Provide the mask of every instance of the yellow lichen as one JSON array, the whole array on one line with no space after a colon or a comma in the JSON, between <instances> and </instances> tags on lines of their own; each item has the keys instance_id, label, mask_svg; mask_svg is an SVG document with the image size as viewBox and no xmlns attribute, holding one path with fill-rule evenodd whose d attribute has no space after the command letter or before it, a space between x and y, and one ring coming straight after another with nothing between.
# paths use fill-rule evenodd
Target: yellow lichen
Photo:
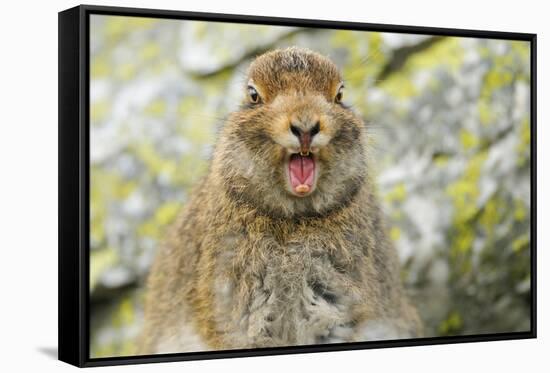
<instances>
[{"instance_id":1,"label":"yellow lichen","mask_svg":"<svg viewBox=\"0 0 550 373\"><path fill-rule=\"evenodd\" d=\"M516 200L514 204L515 205L514 212L514 219L517 221L522 221L526 219L527 215L527 210L525 206L521 200Z\"/></svg>"},{"instance_id":2,"label":"yellow lichen","mask_svg":"<svg viewBox=\"0 0 550 373\"><path fill-rule=\"evenodd\" d=\"M473 133L464 128L462 128L459 135L460 139L462 145L465 150L470 150L477 147L478 146L480 141L478 137Z\"/></svg>"},{"instance_id":3,"label":"yellow lichen","mask_svg":"<svg viewBox=\"0 0 550 373\"><path fill-rule=\"evenodd\" d=\"M92 251L90 257L90 272L89 281L90 291L92 291L96 286L100 278L104 271L112 267L118 260L118 256L116 252L111 248L104 248L106 249L96 250Z\"/></svg>"},{"instance_id":4,"label":"yellow lichen","mask_svg":"<svg viewBox=\"0 0 550 373\"><path fill-rule=\"evenodd\" d=\"M160 99L158 99L149 103L144 109L144 113L152 116L159 117L165 114L166 112L167 106L165 101Z\"/></svg>"},{"instance_id":5,"label":"yellow lichen","mask_svg":"<svg viewBox=\"0 0 550 373\"><path fill-rule=\"evenodd\" d=\"M407 193L406 185L404 183L400 183L396 185L395 185L392 190L385 195L385 199L389 202L399 202L403 201L406 197Z\"/></svg>"},{"instance_id":6,"label":"yellow lichen","mask_svg":"<svg viewBox=\"0 0 550 373\"><path fill-rule=\"evenodd\" d=\"M517 238L512 242L512 248L514 252L514 253L518 253L524 249L529 247L530 241L530 239L529 234L525 233L527 234L523 234Z\"/></svg>"},{"instance_id":7,"label":"yellow lichen","mask_svg":"<svg viewBox=\"0 0 550 373\"><path fill-rule=\"evenodd\" d=\"M391 240L396 241L397 241L400 239L401 235L401 230L397 227L392 227L390 230L390 236Z\"/></svg>"}]
</instances>

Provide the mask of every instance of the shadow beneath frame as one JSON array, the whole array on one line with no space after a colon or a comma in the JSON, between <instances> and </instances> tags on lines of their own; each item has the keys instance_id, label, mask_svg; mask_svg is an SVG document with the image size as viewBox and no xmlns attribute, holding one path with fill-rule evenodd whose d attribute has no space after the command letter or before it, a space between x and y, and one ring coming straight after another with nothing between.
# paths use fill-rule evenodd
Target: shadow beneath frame
<instances>
[{"instance_id":1,"label":"shadow beneath frame","mask_svg":"<svg viewBox=\"0 0 550 373\"><path fill-rule=\"evenodd\" d=\"M43 354L53 359L57 360L58 358L58 348L56 347L39 347L37 350Z\"/></svg>"}]
</instances>

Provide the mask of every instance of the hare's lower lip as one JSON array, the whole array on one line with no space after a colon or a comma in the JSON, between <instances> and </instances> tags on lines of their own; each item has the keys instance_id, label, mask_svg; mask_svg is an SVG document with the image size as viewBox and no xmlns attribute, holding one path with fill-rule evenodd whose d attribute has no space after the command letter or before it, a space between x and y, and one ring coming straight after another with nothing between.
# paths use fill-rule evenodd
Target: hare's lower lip
<instances>
[{"instance_id":1,"label":"hare's lower lip","mask_svg":"<svg viewBox=\"0 0 550 373\"><path fill-rule=\"evenodd\" d=\"M306 154L302 153L292 153L285 164L287 171L287 181L290 192L296 196L303 197L312 193L315 187L317 172L317 163L313 154L311 153Z\"/></svg>"}]
</instances>

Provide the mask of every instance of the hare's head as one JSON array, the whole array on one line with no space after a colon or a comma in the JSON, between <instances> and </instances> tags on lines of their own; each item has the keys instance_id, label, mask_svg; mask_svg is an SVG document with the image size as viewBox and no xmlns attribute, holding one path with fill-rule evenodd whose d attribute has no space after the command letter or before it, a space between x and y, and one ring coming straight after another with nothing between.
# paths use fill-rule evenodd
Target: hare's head
<instances>
[{"instance_id":1,"label":"hare's head","mask_svg":"<svg viewBox=\"0 0 550 373\"><path fill-rule=\"evenodd\" d=\"M365 128L361 119L343 103L343 80L335 64L320 54L304 49L294 47L286 49L271 51L256 58L250 66L246 81L244 102L239 111L232 113L224 126L214 159L214 171L222 178L224 187L231 197L256 209L261 212L280 217L323 215L350 202L358 192L366 177Z\"/></svg>"}]
</instances>

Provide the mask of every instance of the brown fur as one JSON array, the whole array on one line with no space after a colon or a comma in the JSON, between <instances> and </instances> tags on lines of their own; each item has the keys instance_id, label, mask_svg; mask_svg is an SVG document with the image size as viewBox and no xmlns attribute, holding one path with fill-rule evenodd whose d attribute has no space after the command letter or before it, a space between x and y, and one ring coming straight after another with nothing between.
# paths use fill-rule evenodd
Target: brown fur
<instances>
[{"instance_id":1,"label":"brown fur","mask_svg":"<svg viewBox=\"0 0 550 373\"><path fill-rule=\"evenodd\" d=\"M399 268L395 250L388 239L369 174L366 126L354 112L333 100L342 78L330 59L297 47L267 53L257 58L250 66L248 77L260 95L261 103L255 105L246 100L241 109L229 116L220 134L209 172L187 203L159 251L148 280L144 327L139 353L185 352L189 350L242 348L402 338L419 336L421 327L416 311L407 301L400 281ZM319 143L315 154L319 169L316 187L310 195L299 197L289 193L285 173L285 157L296 141L289 130L290 122L309 123L315 121L320 123Z\"/></svg>"}]
</instances>

